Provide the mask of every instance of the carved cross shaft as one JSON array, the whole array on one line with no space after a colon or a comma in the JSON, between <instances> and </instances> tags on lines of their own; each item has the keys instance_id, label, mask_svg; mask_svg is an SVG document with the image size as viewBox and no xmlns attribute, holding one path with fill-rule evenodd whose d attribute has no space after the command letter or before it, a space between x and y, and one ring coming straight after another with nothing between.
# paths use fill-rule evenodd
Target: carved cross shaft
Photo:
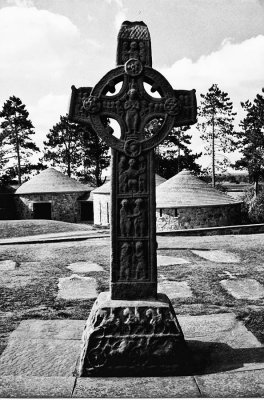
<instances>
[{"instance_id":1,"label":"carved cross shaft","mask_svg":"<svg viewBox=\"0 0 264 400\"><path fill-rule=\"evenodd\" d=\"M155 176L154 171L153 148L163 141L174 126L190 125L196 122L196 102L195 91L173 90L168 81L157 71L151 68L151 48L148 30L144 23L126 23L122 25L119 35L117 60L120 65L106 74L93 88L83 87L77 89L73 86L69 118L74 121L90 125L103 140L112 148L111 205L111 295L112 299L136 299L156 297L157 291L156 240L155 211ZM103 124L102 117L113 118L119 123L121 131L120 138L113 136L110 129ZM146 134L146 124L156 118L162 118L162 124L158 131L151 136ZM146 84L151 86L151 92L157 92L159 97L153 97L145 91ZM121 88L116 94L116 86L121 83Z\"/></svg>"}]
</instances>

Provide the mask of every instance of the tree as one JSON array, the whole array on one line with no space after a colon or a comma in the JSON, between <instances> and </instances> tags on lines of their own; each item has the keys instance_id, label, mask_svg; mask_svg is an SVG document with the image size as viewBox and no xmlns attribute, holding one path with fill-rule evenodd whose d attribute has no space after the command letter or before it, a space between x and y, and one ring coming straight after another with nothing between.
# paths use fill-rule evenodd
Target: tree
<instances>
[{"instance_id":1,"label":"tree","mask_svg":"<svg viewBox=\"0 0 264 400\"><path fill-rule=\"evenodd\" d=\"M47 139L44 143L44 161L51 161L51 166L56 166L58 165L62 167L69 177L71 177L72 173L77 171L75 170L82 165L81 131L80 125L75 123L70 122L67 115L65 116L60 116L60 121L52 127L47 135Z\"/></svg>"},{"instance_id":2,"label":"tree","mask_svg":"<svg viewBox=\"0 0 264 400\"><path fill-rule=\"evenodd\" d=\"M259 191L259 182L262 176L264 178L264 99L263 95L257 94L252 104L249 100L240 104L246 113L245 117L240 124L242 130L236 134L238 141L238 146L242 154L242 158L235 163L235 168L239 169L243 168L247 168L250 181L254 183L255 189L255 195L257 195ZM261 92L264 92L263 88Z\"/></svg>"},{"instance_id":3,"label":"tree","mask_svg":"<svg viewBox=\"0 0 264 400\"><path fill-rule=\"evenodd\" d=\"M101 186L104 182L102 178L102 171L110 165L109 147L99 137L96 133L92 128L85 125L82 128L83 132L82 133L81 140L83 159L83 171L77 174L81 177L81 179L97 186ZM105 119L103 124L107 125L112 133L112 129L109 125L109 121Z\"/></svg>"},{"instance_id":4,"label":"tree","mask_svg":"<svg viewBox=\"0 0 264 400\"><path fill-rule=\"evenodd\" d=\"M233 151L235 145L233 135L234 124L233 123L235 114L233 111L233 105L227 93L222 91L218 88L217 84L213 84L205 95L201 94L202 99L198 115L203 121L197 124L197 129L202 132L201 137L207 144L205 148L206 154L212 156L212 165L211 169L212 177L212 186L215 187L215 177L216 169L225 170L227 165L229 164L229 161L225 154L227 152ZM223 156L220 161L219 156Z\"/></svg>"},{"instance_id":5,"label":"tree","mask_svg":"<svg viewBox=\"0 0 264 400\"><path fill-rule=\"evenodd\" d=\"M34 151L40 151L32 140L31 136L35 133L33 124L29 118L29 114L21 100L18 97L12 96L4 103L0 116L3 119L0 125L1 130L0 135L0 142L1 150L5 155L4 159L10 161L13 157L17 160L15 169L18 176L19 185L22 181L23 168L28 164L28 159Z\"/></svg>"},{"instance_id":6,"label":"tree","mask_svg":"<svg viewBox=\"0 0 264 400\"><path fill-rule=\"evenodd\" d=\"M69 177L73 174L77 176L83 181L99 186L103 183L102 178L102 170L108 166L110 161L110 157L107 154L109 150L108 146L104 144L91 127L75 123L69 121L68 115L60 117L60 122L53 126L47 135L47 141L44 142L44 161L51 161L52 165L54 166L58 165L64 168ZM104 123L108 125L108 121L106 119Z\"/></svg>"},{"instance_id":7,"label":"tree","mask_svg":"<svg viewBox=\"0 0 264 400\"><path fill-rule=\"evenodd\" d=\"M185 126L183 127L174 127L164 141L162 145L158 146L155 151L155 172L167 179L170 178L185 168L198 173L200 172L200 166L196 162L197 158L199 158L202 153L198 153L192 154L190 149L188 147L190 144L191 136L185 132L190 129L190 126ZM155 119L150 121L145 130L147 136L150 136L157 132L163 121L162 119Z\"/></svg>"}]
</instances>

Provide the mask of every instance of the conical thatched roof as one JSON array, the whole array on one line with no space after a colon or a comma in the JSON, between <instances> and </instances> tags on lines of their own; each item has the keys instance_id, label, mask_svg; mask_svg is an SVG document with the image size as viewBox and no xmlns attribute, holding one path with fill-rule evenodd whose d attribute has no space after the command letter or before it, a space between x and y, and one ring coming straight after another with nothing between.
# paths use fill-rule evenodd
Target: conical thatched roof
<instances>
[{"instance_id":1,"label":"conical thatched roof","mask_svg":"<svg viewBox=\"0 0 264 400\"><path fill-rule=\"evenodd\" d=\"M100 194L110 194L111 186L111 180L109 180L101 186L95 189L92 193L95 194L99 193ZM155 174L156 187L160 185L162 183L166 181L166 179L162 177L157 174Z\"/></svg>"},{"instance_id":2,"label":"conical thatched roof","mask_svg":"<svg viewBox=\"0 0 264 400\"><path fill-rule=\"evenodd\" d=\"M187 170L184 170L179 173L157 187L156 196L156 200L157 208L168 208L187 207L221 205L240 203L236 200L222 192L214 188L197 177Z\"/></svg>"},{"instance_id":3,"label":"conical thatched roof","mask_svg":"<svg viewBox=\"0 0 264 400\"><path fill-rule=\"evenodd\" d=\"M54 193L71 192L84 192L88 191L87 185L84 185L74 179L67 176L53 168L48 168L28 181L23 184L16 190L16 194Z\"/></svg>"}]
</instances>

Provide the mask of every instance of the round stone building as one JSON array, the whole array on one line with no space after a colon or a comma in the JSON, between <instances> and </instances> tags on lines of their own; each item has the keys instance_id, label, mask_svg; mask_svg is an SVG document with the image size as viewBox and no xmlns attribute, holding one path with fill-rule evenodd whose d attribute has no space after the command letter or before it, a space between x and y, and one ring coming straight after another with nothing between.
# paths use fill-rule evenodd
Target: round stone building
<instances>
[{"instance_id":1,"label":"round stone building","mask_svg":"<svg viewBox=\"0 0 264 400\"><path fill-rule=\"evenodd\" d=\"M93 188L83 184L67 176L53 168L48 168L20 186L16 191L17 214L22 219L49 219L67 222L93 221L93 203L89 199L90 193Z\"/></svg>"},{"instance_id":2,"label":"round stone building","mask_svg":"<svg viewBox=\"0 0 264 400\"><path fill-rule=\"evenodd\" d=\"M240 224L241 218L241 201L237 200L214 188L197 177L187 170L184 170L179 173L159 186L156 191L156 211L157 231L163 231L198 228L235 225Z\"/></svg>"},{"instance_id":3,"label":"round stone building","mask_svg":"<svg viewBox=\"0 0 264 400\"><path fill-rule=\"evenodd\" d=\"M93 198L94 216L94 224L97 225L108 226L110 223L110 198L111 182L110 180L101 186L93 190L92 194ZM156 174L155 175L156 187L167 180Z\"/></svg>"}]
</instances>

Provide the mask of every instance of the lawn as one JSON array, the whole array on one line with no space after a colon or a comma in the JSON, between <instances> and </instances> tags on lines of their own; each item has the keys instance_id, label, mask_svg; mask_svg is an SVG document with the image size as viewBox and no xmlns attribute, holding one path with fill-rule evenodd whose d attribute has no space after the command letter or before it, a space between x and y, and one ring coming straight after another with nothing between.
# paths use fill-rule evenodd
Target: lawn
<instances>
[{"instance_id":1,"label":"lawn","mask_svg":"<svg viewBox=\"0 0 264 400\"><path fill-rule=\"evenodd\" d=\"M191 263L158 268L159 279L186 281L192 290L192 297L186 298L171 298L176 314L193 315L229 312L234 312L256 336L264 344L264 299L253 301L237 300L227 293L220 284L220 280L227 278L226 271L232 274L239 274L239 278L254 278L264 285L264 234L257 235L190 237L158 237L158 254L186 258ZM70 276L73 272L66 268L69 263L80 261L87 261L96 262L105 268L103 272L92 272L84 275L97 278L99 292L107 290L109 283L109 253L110 239L105 237L100 239L90 239L78 242L63 242L40 244L1 246L0 251L0 260L15 260L20 266L12 271L6 271L0 274L0 317L2 321L0 329L0 353L5 348L8 336L12 330L16 328L21 320L33 318L42 319L56 319L61 318L86 320L94 300L70 301L57 298L59 278ZM208 261L193 253L194 249L208 250L213 249L228 251L241 258L241 263L227 263Z\"/></svg>"},{"instance_id":2,"label":"lawn","mask_svg":"<svg viewBox=\"0 0 264 400\"><path fill-rule=\"evenodd\" d=\"M80 224L49 220L5 220L0 222L0 238L5 238L20 237L34 235L38 235L50 233L68 232L77 231L90 231L95 229L92 225L86 224Z\"/></svg>"}]
</instances>

